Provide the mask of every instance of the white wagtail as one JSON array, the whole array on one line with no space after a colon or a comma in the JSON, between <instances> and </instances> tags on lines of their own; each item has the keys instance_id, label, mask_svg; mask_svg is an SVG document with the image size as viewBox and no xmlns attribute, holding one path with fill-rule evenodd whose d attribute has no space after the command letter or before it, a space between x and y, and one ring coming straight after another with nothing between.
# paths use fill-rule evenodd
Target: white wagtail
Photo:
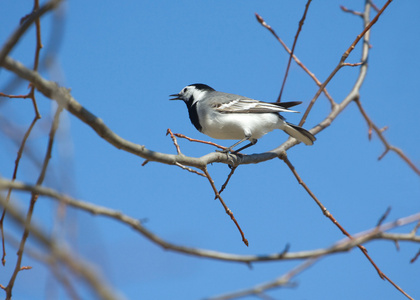
<instances>
[{"instance_id":1,"label":"white wagtail","mask_svg":"<svg viewBox=\"0 0 420 300\"><path fill-rule=\"evenodd\" d=\"M249 144L235 151L238 152L256 143L259 138L271 131L275 129L280 129L286 132L287 134L308 145L312 145L316 138L308 131L298 126L289 123L278 113L283 112L296 112L287 108L300 104L301 102L297 101L293 102L269 103L260 101L237 95L215 91L214 89L204 84L191 84L182 89L180 93L171 95L171 100L183 100L187 106L191 123L195 126L197 130L215 139L230 139L239 141L222 152L230 152L236 146L244 141L249 140Z\"/></svg>"}]
</instances>

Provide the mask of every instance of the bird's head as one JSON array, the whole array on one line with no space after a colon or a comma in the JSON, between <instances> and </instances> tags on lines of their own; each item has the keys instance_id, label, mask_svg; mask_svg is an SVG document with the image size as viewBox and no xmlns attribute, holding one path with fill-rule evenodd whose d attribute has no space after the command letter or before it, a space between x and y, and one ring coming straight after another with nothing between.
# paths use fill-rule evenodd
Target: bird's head
<instances>
[{"instance_id":1,"label":"bird's head","mask_svg":"<svg viewBox=\"0 0 420 300\"><path fill-rule=\"evenodd\" d=\"M200 84L192 84L185 87L177 94L173 94L169 96L171 97L175 97L170 99L171 100L183 100L186 104L190 106L194 104L194 103L203 99L208 92L215 91L214 89L207 85L198 83Z\"/></svg>"}]
</instances>

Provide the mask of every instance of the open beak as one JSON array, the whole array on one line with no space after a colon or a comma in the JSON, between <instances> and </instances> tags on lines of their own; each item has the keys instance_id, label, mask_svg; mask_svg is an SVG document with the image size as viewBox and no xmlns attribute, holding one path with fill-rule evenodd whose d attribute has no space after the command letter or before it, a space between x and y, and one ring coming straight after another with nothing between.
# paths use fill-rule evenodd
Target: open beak
<instances>
[{"instance_id":1,"label":"open beak","mask_svg":"<svg viewBox=\"0 0 420 300\"><path fill-rule=\"evenodd\" d=\"M168 96L173 97L175 98L168 99L171 100L181 100L181 98L179 98L179 94L172 94Z\"/></svg>"}]
</instances>

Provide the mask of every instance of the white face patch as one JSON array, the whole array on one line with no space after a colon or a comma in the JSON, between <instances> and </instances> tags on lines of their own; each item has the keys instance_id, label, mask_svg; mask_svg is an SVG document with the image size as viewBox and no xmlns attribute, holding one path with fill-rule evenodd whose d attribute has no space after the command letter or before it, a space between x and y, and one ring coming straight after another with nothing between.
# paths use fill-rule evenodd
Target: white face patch
<instances>
[{"instance_id":1,"label":"white face patch","mask_svg":"<svg viewBox=\"0 0 420 300\"><path fill-rule=\"evenodd\" d=\"M202 100L204 98L208 91L198 89L194 87L190 87L188 91L189 92L190 92L193 98L193 100L192 104L196 103L198 101Z\"/></svg>"},{"instance_id":2,"label":"white face patch","mask_svg":"<svg viewBox=\"0 0 420 300\"><path fill-rule=\"evenodd\" d=\"M188 86L184 88L180 91L179 95L184 99L189 99L192 95L193 94L192 87Z\"/></svg>"},{"instance_id":3,"label":"white face patch","mask_svg":"<svg viewBox=\"0 0 420 300\"><path fill-rule=\"evenodd\" d=\"M205 96L208 91L204 90L198 89L194 86L188 86L181 90L181 91L179 94L182 99L188 102L192 105L198 101L202 100Z\"/></svg>"}]
</instances>

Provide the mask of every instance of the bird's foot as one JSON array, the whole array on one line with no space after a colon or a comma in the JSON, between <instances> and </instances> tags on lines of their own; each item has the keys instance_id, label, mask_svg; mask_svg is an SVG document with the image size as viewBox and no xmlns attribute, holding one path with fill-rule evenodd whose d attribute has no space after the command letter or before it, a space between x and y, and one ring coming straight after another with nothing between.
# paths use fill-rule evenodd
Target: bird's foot
<instances>
[{"instance_id":1,"label":"bird's foot","mask_svg":"<svg viewBox=\"0 0 420 300\"><path fill-rule=\"evenodd\" d=\"M232 148L230 147L226 148L225 148L222 150L216 149L216 152L225 153L229 154L227 153L232 153Z\"/></svg>"}]
</instances>

